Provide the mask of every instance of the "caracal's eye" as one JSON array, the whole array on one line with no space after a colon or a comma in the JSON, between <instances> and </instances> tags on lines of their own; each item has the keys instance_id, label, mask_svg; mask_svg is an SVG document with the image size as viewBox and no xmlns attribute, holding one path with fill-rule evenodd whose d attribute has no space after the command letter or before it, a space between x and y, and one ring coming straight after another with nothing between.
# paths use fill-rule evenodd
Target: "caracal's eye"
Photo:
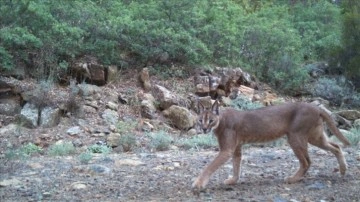
<instances>
[{"instance_id":1,"label":"caracal's eye","mask_svg":"<svg viewBox=\"0 0 360 202\"><path fill-rule=\"evenodd\" d=\"M203 121L204 120L200 119L199 118L198 123L202 123Z\"/></svg>"},{"instance_id":2,"label":"caracal's eye","mask_svg":"<svg viewBox=\"0 0 360 202\"><path fill-rule=\"evenodd\" d=\"M213 123L213 121L215 120L211 119L210 118L209 123Z\"/></svg>"}]
</instances>

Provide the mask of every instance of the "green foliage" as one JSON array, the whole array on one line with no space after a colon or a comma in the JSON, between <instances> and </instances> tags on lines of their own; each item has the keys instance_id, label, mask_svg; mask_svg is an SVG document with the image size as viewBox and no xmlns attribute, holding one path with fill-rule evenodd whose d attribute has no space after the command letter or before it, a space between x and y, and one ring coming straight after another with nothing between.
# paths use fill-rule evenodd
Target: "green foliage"
<instances>
[{"instance_id":1,"label":"green foliage","mask_svg":"<svg viewBox=\"0 0 360 202\"><path fill-rule=\"evenodd\" d=\"M350 129L349 133L348 133L345 135L346 137L352 145L356 145L355 146L359 144L360 140L360 126L356 126L358 127L354 127Z\"/></svg>"},{"instance_id":2,"label":"green foliage","mask_svg":"<svg viewBox=\"0 0 360 202\"><path fill-rule=\"evenodd\" d=\"M177 144L181 147L185 149L205 149L217 147L218 144L216 139L214 135L210 134L201 134L188 138L184 138L177 141Z\"/></svg>"},{"instance_id":3,"label":"green foliage","mask_svg":"<svg viewBox=\"0 0 360 202\"><path fill-rule=\"evenodd\" d=\"M92 145L89 147L88 148L88 152L93 153L109 154L110 153L112 149L109 147L105 145L101 145L96 144Z\"/></svg>"},{"instance_id":4,"label":"green foliage","mask_svg":"<svg viewBox=\"0 0 360 202\"><path fill-rule=\"evenodd\" d=\"M121 134L125 134L132 133L135 129L137 125L137 122L136 121L128 120L126 121L119 121L116 126L116 128L117 132Z\"/></svg>"},{"instance_id":5,"label":"green foliage","mask_svg":"<svg viewBox=\"0 0 360 202\"><path fill-rule=\"evenodd\" d=\"M32 143L28 143L24 145L23 144L20 148L14 149L9 149L6 151L5 152L5 158L9 160L22 159L24 159L34 154L36 154L42 152L42 148Z\"/></svg>"},{"instance_id":6,"label":"green foliage","mask_svg":"<svg viewBox=\"0 0 360 202\"><path fill-rule=\"evenodd\" d=\"M234 99L230 105L230 106L239 110L250 110L259 108L264 106L262 104L257 102L253 102L247 97L240 95Z\"/></svg>"},{"instance_id":7,"label":"green foliage","mask_svg":"<svg viewBox=\"0 0 360 202\"><path fill-rule=\"evenodd\" d=\"M76 152L74 145L70 142L64 142L62 143L57 143L53 145L51 145L48 149L48 155L53 156L64 156L68 155L73 154Z\"/></svg>"},{"instance_id":8,"label":"green foliage","mask_svg":"<svg viewBox=\"0 0 360 202\"><path fill-rule=\"evenodd\" d=\"M173 138L166 133L168 132L163 131L159 131L155 133L150 133L149 136L151 139L149 144L150 148L154 149L158 151L163 151L168 150L170 145L173 141Z\"/></svg>"},{"instance_id":9,"label":"green foliage","mask_svg":"<svg viewBox=\"0 0 360 202\"><path fill-rule=\"evenodd\" d=\"M360 78L360 70L359 66L360 62L360 1L344 0L342 3L343 11L344 11L342 20L343 20L342 38L343 48L341 51L340 58L344 66L346 75L351 78Z\"/></svg>"},{"instance_id":10,"label":"green foliage","mask_svg":"<svg viewBox=\"0 0 360 202\"><path fill-rule=\"evenodd\" d=\"M33 76L43 79L57 79L75 59L88 55L96 57L102 64L112 64L130 67L136 65L160 67L159 69L166 77L183 76L184 72L167 67L173 63L179 63L189 65L206 65L239 66L254 74L261 80L269 83L285 92L299 91L308 78L302 64L316 60L327 60L339 54L347 74L352 76L359 74L359 46L358 34L359 22L358 1L343 0L343 20L341 21L341 8L335 3L327 0L311 1L277 1L272 0L256 1L245 0L239 1L164 0L130 1L119 1L115 0L101 1L94 0L84 1L53 1L49 0L37 1L19 0L13 1L5 0L0 6L0 70L7 70L19 65L26 66L27 72Z\"/></svg>"},{"instance_id":11,"label":"green foliage","mask_svg":"<svg viewBox=\"0 0 360 202\"><path fill-rule=\"evenodd\" d=\"M341 46L341 11L338 7L331 3L327 1L319 1L316 3L305 5L305 9L303 3L299 3L294 6L291 11L292 17L292 22L298 33L302 41L300 54L307 60L317 60L326 59L330 56L331 50L337 47Z\"/></svg>"},{"instance_id":12,"label":"green foliage","mask_svg":"<svg viewBox=\"0 0 360 202\"><path fill-rule=\"evenodd\" d=\"M121 145L124 152L128 152L132 150L136 145L136 139L134 135L135 134L125 134L121 136L119 140L119 145Z\"/></svg>"},{"instance_id":13,"label":"green foliage","mask_svg":"<svg viewBox=\"0 0 360 202\"><path fill-rule=\"evenodd\" d=\"M91 152L88 151L86 152L81 153L78 157L78 160L81 162L79 163L85 164L89 163L89 162L92 158L93 156Z\"/></svg>"},{"instance_id":14,"label":"green foliage","mask_svg":"<svg viewBox=\"0 0 360 202\"><path fill-rule=\"evenodd\" d=\"M24 145L20 148L20 152L26 154L24 155L31 156L33 154L34 154L38 153L42 151L42 148L32 143L27 143L29 144Z\"/></svg>"},{"instance_id":15,"label":"green foliage","mask_svg":"<svg viewBox=\"0 0 360 202\"><path fill-rule=\"evenodd\" d=\"M319 96L328 100L335 104L340 105L345 97L349 95L351 91L346 86L344 82L344 80L337 80L329 78L324 77L317 80L313 86L312 93L315 96Z\"/></svg>"}]
</instances>

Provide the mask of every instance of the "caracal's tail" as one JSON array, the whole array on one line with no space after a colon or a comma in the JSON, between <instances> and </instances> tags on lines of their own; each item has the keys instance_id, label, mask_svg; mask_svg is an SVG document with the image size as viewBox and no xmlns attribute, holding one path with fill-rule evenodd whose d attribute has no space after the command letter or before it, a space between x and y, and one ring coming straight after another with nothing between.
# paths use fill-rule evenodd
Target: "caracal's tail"
<instances>
[{"instance_id":1,"label":"caracal's tail","mask_svg":"<svg viewBox=\"0 0 360 202\"><path fill-rule=\"evenodd\" d=\"M350 143L347 139L339 130L336 126L334 121L330 115L322 109L320 109L320 115L327 124L331 132L345 145L350 145Z\"/></svg>"}]
</instances>

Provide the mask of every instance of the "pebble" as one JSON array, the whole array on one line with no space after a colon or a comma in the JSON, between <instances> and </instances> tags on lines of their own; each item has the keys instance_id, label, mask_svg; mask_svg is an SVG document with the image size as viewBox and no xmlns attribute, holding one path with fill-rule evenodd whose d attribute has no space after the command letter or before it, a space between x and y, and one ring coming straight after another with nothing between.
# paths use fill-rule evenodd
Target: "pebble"
<instances>
[{"instance_id":1,"label":"pebble","mask_svg":"<svg viewBox=\"0 0 360 202\"><path fill-rule=\"evenodd\" d=\"M15 185L21 184L21 181L15 178L14 178L12 179L11 179L0 181L0 187L14 186Z\"/></svg>"},{"instance_id":2,"label":"pebble","mask_svg":"<svg viewBox=\"0 0 360 202\"><path fill-rule=\"evenodd\" d=\"M86 185L80 182L75 182L71 184L71 188L75 190L81 189L85 189L88 187Z\"/></svg>"}]
</instances>

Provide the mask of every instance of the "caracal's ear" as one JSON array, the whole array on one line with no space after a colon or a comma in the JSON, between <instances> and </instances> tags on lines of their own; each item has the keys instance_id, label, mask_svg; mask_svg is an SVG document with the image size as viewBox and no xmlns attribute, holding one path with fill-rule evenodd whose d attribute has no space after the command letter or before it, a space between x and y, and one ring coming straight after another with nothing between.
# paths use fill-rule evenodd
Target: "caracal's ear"
<instances>
[{"instance_id":1,"label":"caracal's ear","mask_svg":"<svg viewBox=\"0 0 360 202\"><path fill-rule=\"evenodd\" d=\"M205 111L205 107L203 105L199 100L198 102L198 108L199 114L203 113Z\"/></svg>"},{"instance_id":2,"label":"caracal's ear","mask_svg":"<svg viewBox=\"0 0 360 202\"><path fill-rule=\"evenodd\" d=\"M212 108L212 112L217 115L219 115L219 103L217 100L213 103Z\"/></svg>"}]
</instances>

